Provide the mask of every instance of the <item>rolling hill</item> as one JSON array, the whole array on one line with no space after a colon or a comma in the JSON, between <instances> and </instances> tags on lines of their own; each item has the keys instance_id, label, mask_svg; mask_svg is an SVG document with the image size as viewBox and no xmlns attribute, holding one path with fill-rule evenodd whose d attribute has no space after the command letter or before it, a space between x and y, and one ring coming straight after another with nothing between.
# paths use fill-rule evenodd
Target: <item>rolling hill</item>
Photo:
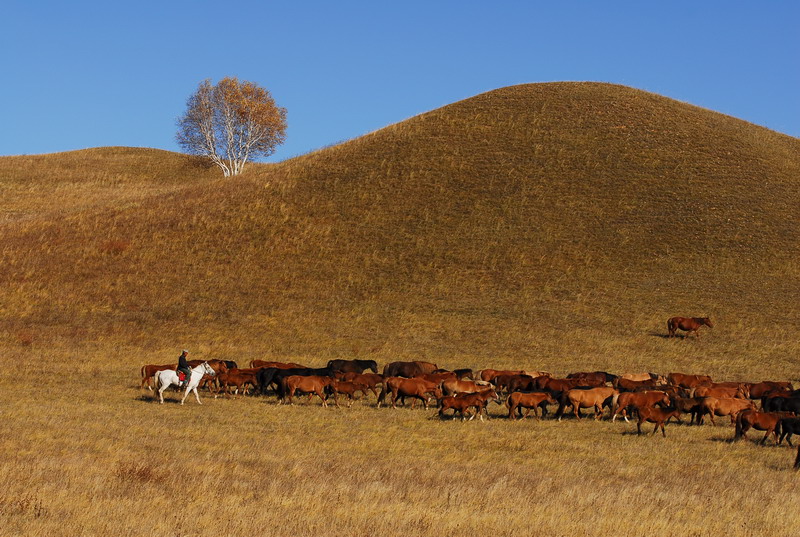
<instances>
[{"instance_id":1,"label":"rolling hill","mask_svg":"<svg viewBox=\"0 0 800 537\"><path fill-rule=\"evenodd\" d=\"M554 83L516 86L489 92L421 115L342 144L277 164L252 166L239 178L225 179L180 155L144 149L108 148L57 155L0 158L0 188L8 192L0 232L4 253L0 323L7 345L101 342L149 347L195 345L209 354L335 357L369 356L381 361L412 356L472 365L504 363L553 368L657 368L663 364L748 375L767 365L777 376L793 374L799 316L800 272L796 264L800 234L800 140L714 112L627 87L595 83ZM666 317L677 315L710 315L718 325L697 343L664 341Z\"/></svg>"}]
</instances>

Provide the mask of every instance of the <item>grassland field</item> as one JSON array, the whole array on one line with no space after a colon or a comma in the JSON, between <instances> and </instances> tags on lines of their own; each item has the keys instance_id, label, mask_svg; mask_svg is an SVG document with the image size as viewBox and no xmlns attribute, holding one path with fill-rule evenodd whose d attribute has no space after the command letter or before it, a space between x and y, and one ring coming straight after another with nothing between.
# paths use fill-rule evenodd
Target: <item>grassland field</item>
<instances>
[{"instance_id":1,"label":"grassland field","mask_svg":"<svg viewBox=\"0 0 800 537\"><path fill-rule=\"evenodd\" d=\"M351 141L285 162L251 166L241 177L225 180L193 159L167 152L130 148L104 148L54 155L0 158L0 454L0 536L436 535L661 536L794 536L800 534L800 475L791 469L796 451L786 446L757 445L761 433L737 443L725 418L715 426L667 425L666 436L636 435L635 423L567 419L508 421L503 407L491 405L489 421L439 420L434 409L376 408L373 396L348 408L322 408L317 400L279 406L273 396L189 399L182 407L175 392L163 406L138 386L141 365L174 362L183 347L195 358L221 358L245 364L255 358L323 365L330 359L429 360L443 367L542 369L559 376L575 371L705 373L721 381L789 380L800 385L800 272L799 268L800 141L726 116L633 89L603 84L559 83L504 88L430 112ZM666 319L673 315L710 316L716 325L698 338L666 338Z\"/></svg>"}]
</instances>

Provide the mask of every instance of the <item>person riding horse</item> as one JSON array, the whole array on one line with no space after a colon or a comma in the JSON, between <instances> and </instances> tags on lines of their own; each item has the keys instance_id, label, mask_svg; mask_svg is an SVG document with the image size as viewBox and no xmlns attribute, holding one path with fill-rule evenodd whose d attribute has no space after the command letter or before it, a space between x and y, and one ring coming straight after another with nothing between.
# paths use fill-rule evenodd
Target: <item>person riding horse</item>
<instances>
[{"instance_id":1,"label":"person riding horse","mask_svg":"<svg viewBox=\"0 0 800 537\"><path fill-rule=\"evenodd\" d=\"M178 362L177 371L180 375L181 371L185 375L185 379L180 384L181 387L185 386L188 382L191 375L191 369L186 358L190 351L184 349L179 357Z\"/></svg>"}]
</instances>

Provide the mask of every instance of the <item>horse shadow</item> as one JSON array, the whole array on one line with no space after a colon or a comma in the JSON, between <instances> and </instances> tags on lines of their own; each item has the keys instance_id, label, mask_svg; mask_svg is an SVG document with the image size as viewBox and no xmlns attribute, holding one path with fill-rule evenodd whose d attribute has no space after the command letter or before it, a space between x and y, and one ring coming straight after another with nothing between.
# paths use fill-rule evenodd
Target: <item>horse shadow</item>
<instances>
[{"instance_id":1,"label":"horse shadow","mask_svg":"<svg viewBox=\"0 0 800 537\"><path fill-rule=\"evenodd\" d=\"M739 439L729 436L713 436L709 438L710 441L719 443L723 443L731 445L738 443Z\"/></svg>"},{"instance_id":2,"label":"horse shadow","mask_svg":"<svg viewBox=\"0 0 800 537\"><path fill-rule=\"evenodd\" d=\"M649 331L648 335L652 337L656 337L667 340L670 339L678 339L683 340L687 338L687 334L676 334L671 336L662 332Z\"/></svg>"},{"instance_id":3,"label":"horse shadow","mask_svg":"<svg viewBox=\"0 0 800 537\"><path fill-rule=\"evenodd\" d=\"M134 400L139 402L159 404L159 399L157 393L154 397L153 395L142 394L135 397ZM180 399L177 399L169 397L164 397L164 404L180 404Z\"/></svg>"}]
</instances>

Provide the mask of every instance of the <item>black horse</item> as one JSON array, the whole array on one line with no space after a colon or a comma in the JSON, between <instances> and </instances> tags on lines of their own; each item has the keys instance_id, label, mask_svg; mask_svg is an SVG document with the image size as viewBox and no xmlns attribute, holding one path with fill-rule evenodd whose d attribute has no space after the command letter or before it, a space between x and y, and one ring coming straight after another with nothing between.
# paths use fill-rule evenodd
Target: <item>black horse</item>
<instances>
[{"instance_id":1,"label":"black horse","mask_svg":"<svg viewBox=\"0 0 800 537\"><path fill-rule=\"evenodd\" d=\"M786 417L788 418L783 418L779 421L778 428L780 431L780 436L778 444L781 444L785 437L790 447L793 447L791 440L792 435L796 434L800 434L800 418L794 417Z\"/></svg>"}]
</instances>

